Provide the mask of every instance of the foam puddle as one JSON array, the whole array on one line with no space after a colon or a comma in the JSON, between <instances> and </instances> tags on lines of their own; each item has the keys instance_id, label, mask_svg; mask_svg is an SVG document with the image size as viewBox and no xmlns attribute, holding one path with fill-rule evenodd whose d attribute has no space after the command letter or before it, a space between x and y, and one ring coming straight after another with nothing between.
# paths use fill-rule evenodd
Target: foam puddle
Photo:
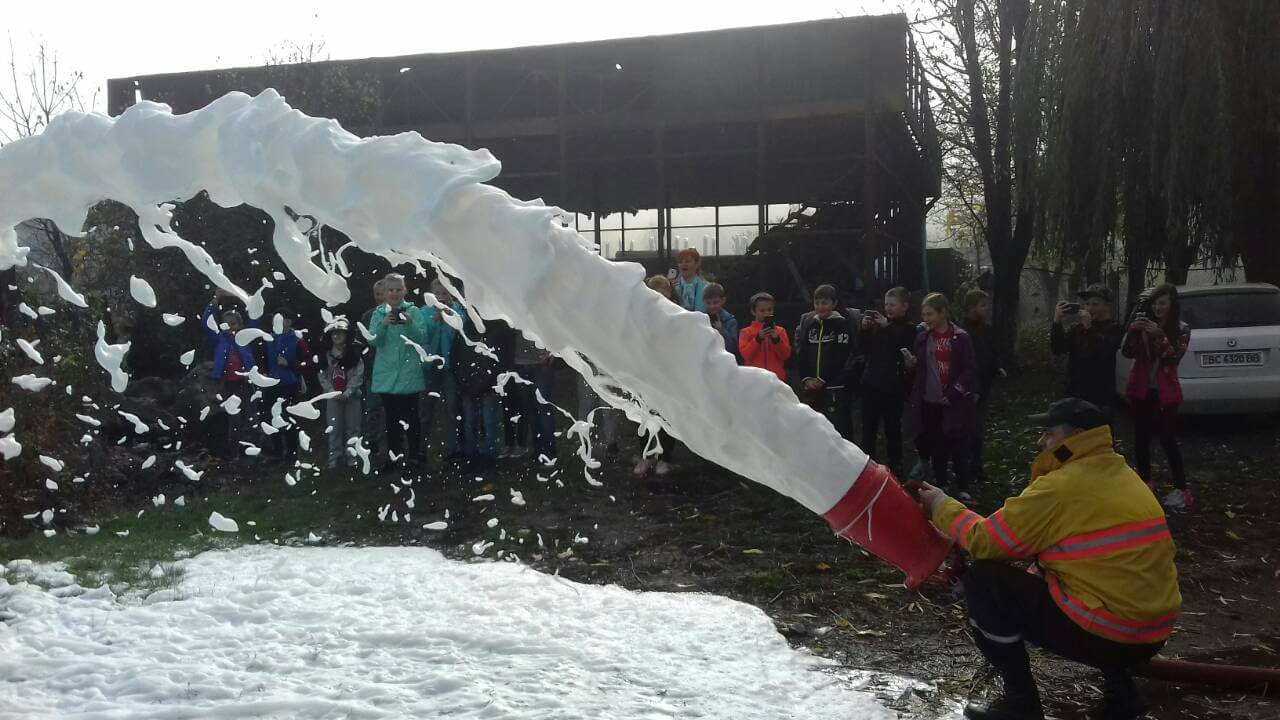
<instances>
[{"instance_id":1,"label":"foam puddle","mask_svg":"<svg viewBox=\"0 0 1280 720\"><path fill-rule=\"evenodd\" d=\"M205 191L222 207L246 203L269 213L275 224L273 245L292 273L311 292L331 305L349 300L349 287L330 258L314 263L311 228L301 228L291 217L307 214L347 235L362 249L393 262L429 263L467 282L467 309L483 318L507 320L583 374L602 398L651 431L663 426L697 454L793 498L815 512L826 512L843 496L866 465L866 454L841 438L823 417L797 402L791 390L766 371L738 367L702 315L683 311L645 287L640 265L606 261L561 220L564 214L539 202L522 202L486 184L501 168L489 152L430 142L415 133L361 139L345 131L333 120L313 118L289 107L273 89L254 97L232 92L199 110L175 117L167 106L143 101L116 118L69 112L54 119L42 134L0 148L0 270L25 263L26 249L18 246L14 225L28 218L49 218L65 229L79 228L90 206L112 198L136 210L143 238L155 248L176 247L212 282L246 302L253 317L262 315L262 296L235 286L207 251L183 239L171 226L170 199ZM105 364L118 385L118 369Z\"/></svg>"},{"instance_id":2,"label":"foam puddle","mask_svg":"<svg viewBox=\"0 0 1280 720\"><path fill-rule=\"evenodd\" d=\"M865 678L832 672L833 662L791 649L759 608L712 595L631 592L617 587L578 584L508 563L459 563L425 548L285 548L254 546L207 553L155 569L164 586L146 598L116 598L108 588L83 589L67 573L17 560L0 569L0 605L9 621L0 624L1 715L29 718L340 718L617 718L732 718L746 720L886 720L898 716L878 705Z\"/></svg>"}]
</instances>

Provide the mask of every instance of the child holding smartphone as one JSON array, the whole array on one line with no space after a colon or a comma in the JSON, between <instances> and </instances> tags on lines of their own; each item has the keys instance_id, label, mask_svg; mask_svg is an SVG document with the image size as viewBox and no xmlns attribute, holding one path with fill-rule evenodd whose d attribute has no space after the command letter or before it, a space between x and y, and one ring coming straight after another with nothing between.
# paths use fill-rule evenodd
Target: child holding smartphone
<instances>
[{"instance_id":1,"label":"child holding smartphone","mask_svg":"<svg viewBox=\"0 0 1280 720\"><path fill-rule=\"evenodd\" d=\"M881 462L887 457L887 465L895 475L902 477L902 419L907 388L905 375L914 365L912 350L917 330L907 318L910 296L904 287L896 287L885 293L883 313L872 310L864 312L862 322L862 341L867 361L862 380L862 449ZM881 423L884 428L885 452L882 456L875 450Z\"/></svg>"}]
</instances>

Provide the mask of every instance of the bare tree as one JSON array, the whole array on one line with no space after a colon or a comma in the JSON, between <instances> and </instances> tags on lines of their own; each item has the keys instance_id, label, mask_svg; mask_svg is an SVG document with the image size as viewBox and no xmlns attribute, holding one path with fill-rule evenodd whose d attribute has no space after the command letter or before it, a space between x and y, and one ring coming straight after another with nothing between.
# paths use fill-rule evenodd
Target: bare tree
<instances>
[{"instance_id":1,"label":"bare tree","mask_svg":"<svg viewBox=\"0 0 1280 720\"><path fill-rule=\"evenodd\" d=\"M83 74L79 72L67 72L60 64L57 56L41 44L28 62L20 62L10 40L9 72L0 87L0 145L41 133L53 117L68 111L84 111L86 106L80 91ZM69 238L49 219L32 219L21 224L29 241L38 244L35 248L56 260L60 274L69 279L74 275L75 268L71 258ZM12 282L11 278L5 282L6 289Z\"/></svg>"},{"instance_id":2,"label":"bare tree","mask_svg":"<svg viewBox=\"0 0 1280 720\"><path fill-rule=\"evenodd\" d=\"M944 169L950 200L985 240L992 263L995 318L998 340L1003 350L1010 351L1016 338L1021 273L1037 235L1040 210L1037 204L1042 126L1053 108L1045 101L1055 77L1061 44L1060 0L934 0L934 16L916 21L930 86L940 101L937 115L944 142Z\"/></svg>"}]
</instances>

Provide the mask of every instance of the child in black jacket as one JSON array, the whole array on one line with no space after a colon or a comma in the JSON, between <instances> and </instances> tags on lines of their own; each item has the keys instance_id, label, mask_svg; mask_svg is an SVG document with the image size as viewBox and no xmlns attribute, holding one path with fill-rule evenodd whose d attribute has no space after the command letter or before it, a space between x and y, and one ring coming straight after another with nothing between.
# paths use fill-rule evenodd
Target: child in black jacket
<instances>
[{"instance_id":1,"label":"child in black jacket","mask_svg":"<svg viewBox=\"0 0 1280 720\"><path fill-rule=\"evenodd\" d=\"M825 416L845 439L851 440L852 429L847 381L852 352L853 331L846 316L836 311L837 291L832 285L822 285L815 290L813 298L814 310L803 315L793 337L796 366L801 379L801 400Z\"/></svg>"},{"instance_id":2,"label":"child in black jacket","mask_svg":"<svg viewBox=\"0 0 1280 720\"><path fill-rule=\"evenodd\" d=\"M876 443L880 426L883 421L889 469L898 477L902 477L902 419L907 388L905 364L913 348L917 329L907 318L909 306L909 296L905 288L896 287L886 292L883 313L872 311L864 312L862 326L862 344L866 358L866 367L862 380L862 449L872 456L877 458Z\"/></svg>"}]
</instances>

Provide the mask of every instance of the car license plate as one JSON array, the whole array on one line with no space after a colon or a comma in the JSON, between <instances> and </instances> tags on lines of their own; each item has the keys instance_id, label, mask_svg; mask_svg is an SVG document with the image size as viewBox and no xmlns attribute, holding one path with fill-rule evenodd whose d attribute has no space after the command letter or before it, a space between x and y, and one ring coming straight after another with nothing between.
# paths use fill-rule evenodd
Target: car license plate
<instances>
[{"instance_id":1,"label":"car license plate","mask_svg":"<svg viewBox=\"0 0 1280 720\"><path fill-rule=\"evenodd\" d=\"M1262 351L1239 351L1237 352L1213 352L1200 354L1200 367L1237 367L1260 366L1264 364Z\"/></svg>"}]
</instances>

